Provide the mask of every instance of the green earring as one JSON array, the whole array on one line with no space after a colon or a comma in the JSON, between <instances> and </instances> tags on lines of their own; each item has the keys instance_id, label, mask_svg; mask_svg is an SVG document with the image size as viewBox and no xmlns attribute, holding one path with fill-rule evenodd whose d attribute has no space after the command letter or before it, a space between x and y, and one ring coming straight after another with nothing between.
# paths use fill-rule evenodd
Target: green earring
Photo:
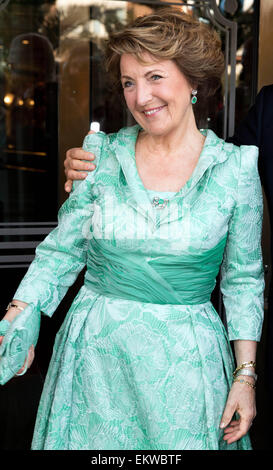
<instances>
[{"instance_id":1,"label":"green earring","mask_svg":"<svg viewBox=\"0 0 273 470\"><path fill-rule=\"evenodd\" d=\"M197 95L196 97L197 93L197 90L193 89L191 93L192 93L191 103L194 104L197 102Z\"/></svg>"}]
</instances>

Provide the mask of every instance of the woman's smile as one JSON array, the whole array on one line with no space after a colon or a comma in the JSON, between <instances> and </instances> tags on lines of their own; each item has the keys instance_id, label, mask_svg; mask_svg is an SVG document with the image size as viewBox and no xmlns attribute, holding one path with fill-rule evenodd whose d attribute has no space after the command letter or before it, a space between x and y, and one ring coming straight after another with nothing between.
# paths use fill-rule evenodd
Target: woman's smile
<instances>
[{"instance_id":1,"label":"woman's smile","mask_svg":"<svg viewBox=\"0 0 273 470\"><path fill-rule=\"evenodd\" d=\"M147 109L148 110L143 110L143 114L147 117L148 117L148 118L157 114L164 108L168 105L163 105L158 107Z\"/></svg>"}]
</instances>

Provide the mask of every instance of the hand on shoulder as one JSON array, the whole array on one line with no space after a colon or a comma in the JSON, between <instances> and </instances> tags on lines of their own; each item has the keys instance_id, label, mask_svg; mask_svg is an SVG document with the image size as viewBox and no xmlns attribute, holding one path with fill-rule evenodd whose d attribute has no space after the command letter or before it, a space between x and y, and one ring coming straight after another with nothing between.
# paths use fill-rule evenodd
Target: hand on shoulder
<instances>
[{"instance_id":1,"label":"hand on shoulder","mask_svg":"<svg viewBox=\"0 0 273 470\"><path fill-rule=\"evenodd\" d=\"M89 171L93 171L97 167L93 162L96 156L92 153L85 151L81 148L71 148L66 153L66 157L64 162L64 166L65 170L66 180L64 188L67 193L71 192L74 179L75 180L82 180L86 178ZM94 134L94 131L89 131L88 134Z\"/></svg>"}]
</instances>

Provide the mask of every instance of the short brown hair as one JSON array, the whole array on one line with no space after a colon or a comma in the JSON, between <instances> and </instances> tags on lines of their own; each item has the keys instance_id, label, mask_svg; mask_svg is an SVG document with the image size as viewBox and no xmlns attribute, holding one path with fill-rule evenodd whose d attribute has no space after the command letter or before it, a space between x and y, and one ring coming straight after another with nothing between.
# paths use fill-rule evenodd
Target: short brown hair
<instances>
[{"instance_id":1,"label":"short brown hair","mask_svg":"<svg viewBox=\"0 0 273 470\"><path fill-rule=\"evenodd\" d=\"M199 20L172 7L165 7L154 13L137 18L122 30L111 34L106 45L106 68L115 83L120 85L120 58L123 53L131 53L141 61L141 55L146 52L158 59L164 60L169 59L174 60L183 74L191 85L198 90L198 100L213 95L219 87L222 74L224 70L224 58L221 48L221 41L216 31Z\"/></svg>"}]
</instances>

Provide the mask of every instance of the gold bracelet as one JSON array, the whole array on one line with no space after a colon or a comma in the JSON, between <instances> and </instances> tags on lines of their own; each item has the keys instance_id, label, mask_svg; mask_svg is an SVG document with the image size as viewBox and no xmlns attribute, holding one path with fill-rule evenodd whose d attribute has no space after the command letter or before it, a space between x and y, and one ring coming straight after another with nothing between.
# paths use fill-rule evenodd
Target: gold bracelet
<instances>
[{"instance_id":1,"label":"gold bracelet","mask_svg":"<svg viewBox=\"0 0 273 470\"><path fill-rule=\"evenodd\" d=\"M254 368L256 367L256 363L252 361L250 361L248 362L242 363L241 365L237 367L233 373L233 377L235 377L238 371L239 371L244 368L252 367Z\"/></svg>"},{"instance_id":2,"label":"gold bracelet","mask_svg":"<svg viewBox=\"0 0 273 470\"><path fill-rule=\"evenodd\" d=\"M246 384L252 388L254 389L256 388L255 384L253 384L243 379L235 379L233 383L237 382L241 383L245 383Z\"/></svg>"},{"instance_id":3,"label":"gold bracelet","mask_svg":"<svg viewBox=\"0 0 273 470\"><path fill-rule=\"evenodd\" d=\"M24 310L24 308L14 303L10 302L7 307L6 310L6 311L10 309L11 308L16 308L22 311Z\"/></svg>"}]
</instances>

